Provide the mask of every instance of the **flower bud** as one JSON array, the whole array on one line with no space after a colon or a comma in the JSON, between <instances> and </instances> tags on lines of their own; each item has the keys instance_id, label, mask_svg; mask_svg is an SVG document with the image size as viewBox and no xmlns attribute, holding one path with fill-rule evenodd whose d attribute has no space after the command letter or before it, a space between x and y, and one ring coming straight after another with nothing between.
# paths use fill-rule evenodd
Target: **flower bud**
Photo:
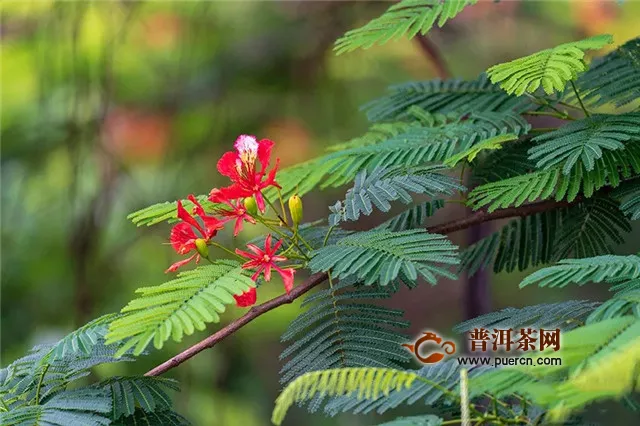
<instances>
[{"instance_id":1,"label":"flower bud","mask_svg":"<svg viewBox=\"0 0 640 426\"><path fill-rule=\"evenodd\" d=\"M297 226L301 223L303 216L303 206L301 198L296 194L295 194L289 198L288 203L289 209L294 225Z\"/></svg>"},{"instance_id":2,"label":"flower bud","mask_svg":"<svg viewBox=\"0 0 640 426\"><path fill-rule=\"evenodd\" d=\"M246 210L250 215L255 216L259 213L258 212L257 204L253 196L252 197L248 197L244 199L244 206Z\"/></svg>"},{"instance_id":3,"label":"flower bud","mask_svg":"<svg viewBox=\"0 0 640 426\"><path fill-rule=\"evenodd\" d=\"M198 252L202 257L208 258L209 254L209 250L208 247L206 240L202 239L203 238L199 238L195 240L195 245Z\"/></svg>"}]
</instances>

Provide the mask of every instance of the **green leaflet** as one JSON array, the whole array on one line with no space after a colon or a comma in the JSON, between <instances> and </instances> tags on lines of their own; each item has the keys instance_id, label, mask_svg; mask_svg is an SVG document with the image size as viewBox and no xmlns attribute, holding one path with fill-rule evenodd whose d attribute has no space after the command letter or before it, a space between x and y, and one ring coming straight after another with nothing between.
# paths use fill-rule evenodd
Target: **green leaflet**
<instances>
[{"instance_id":1,"label":"green leaflet","mask_svg":"<svg viewBox=\"0 0 640 426\"><path fill-rule=\"evenodd\" d=\"M373 230L352 234L336 242L313 252L309 267L313 272L331 271L334 277L346 277L353 275L367 285L375 284L386 285L399 277L414 283L420 276L432 284L436 284L437 276L456 277L443 266L459 263L456 251L457 247L442 235L428 233L424 230L412 230L397 232L385 230Z\"/></svg>"},{"instance_id":2,"label":"green leaflet","mask_svg":"<svg viewBox=\"0 0 640 426\"><path fill-rule=\"evenodd\" d=\"M478 0L454 0L445 2L437 0L402 0L401 2L392 6L381 16L372 20L360 28L348 31L345 35L336 41L334 49L337 54L348 52L361 48L365 49L377 44L381 45L388 41L397 39L405 36L411 38L419 33L425 35L436 23L440 28L450 19L455 17L465 6L475 4Z\"/></svg>"},{"instance_id":3,"label":"green leaflet","mask_svg":"<svg viewBox=\"0 0 640 426\"><path fill-rule=\"evenodd\" d=\"M134 354L140 354L152 340L158 350L170 337L175 341L180 341L184 334L190 335L196 330L205 330L206 323L219 321L219 314L225 311L225 305L235 303L232 295L239 295L256 285L244 272L238 262L229 260L216 260L214 265L201 266L193 270L180 273L177 278L159 286L141 288L136 291L142 295L123 308L121 317L112 322L106 338L108 344L121 341L126 341L116 354L119 355L134 347Z\"/></svg>"},{"instance_id":4,"label":"green leaflet","mask_svg":"<svg viewBox=\"0 0 640 426\"><path fill-rule=\"evenodd\" d=\"M575 79L580 72L585 71L587 67L584 61L585 50L597 50L614 41L610 35L599 35L575 42L562 44L553 48L543 50L534 54L508 62L492 66L486 71L493 83L498 83L507 93L519 96L525 93L533 93L541 86L547 94L552 95L555 91L562 92L567 82Z\"/></svg>"}]
</instances>

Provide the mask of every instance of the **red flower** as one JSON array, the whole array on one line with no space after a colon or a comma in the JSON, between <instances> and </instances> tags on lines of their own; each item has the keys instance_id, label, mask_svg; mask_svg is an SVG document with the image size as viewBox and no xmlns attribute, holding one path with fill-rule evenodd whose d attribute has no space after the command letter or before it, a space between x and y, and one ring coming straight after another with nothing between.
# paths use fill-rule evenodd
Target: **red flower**
<instances>
[{"instance_id":1,"label":"red flower","mask_svg":"<svg viewBox=\"0 0 640 426\"><path fill-rule=\"evenodd\" d=\"M265 249L262 250L253 244L247 244L247 247L254 253L251 253L236 249L236 253L251 260L243 264L242 268L247 269L257 268L251 278L255 281L262 271L264 274L265 281L270 281L272 268L281 275L286 292L289 293L293 287L295 270L292 268L283 269L277 266L275 262L280 262L288 260L283 256L275 255L275 253L280 247L283 241L279 241L271 248L272 237L269 233L265 240Z\"/></svg>"},{"instance_id":2,"label":"red flower","mask_svg":"<svg viewBox=\"0 0 640 426\"><path fill-rule=\"evenodd\" d=\"M194 204L193 212L201 219L202 225L185 209L180 201L177 202L177 217L183 221L173 227L170 236L170 242L175 251L181 255L187 254L192 251L197 251L191 256L173 264L164 272L173 272L182 266L188 263L195 258L197 264L200 259L200 251L206 248L206 245L212 237L216 235L217 231L223 228L222 222L212 216L206 215L203 208L193 195L189 195L188 199ZM198 246L200 239L204 244L199 250ZM199 237L193 228L201 235Z\"/></svg>"},{"instance_id":3,"label":"red flower","mask_svg":"<svg viewBox=\"0 0 640 426\"><path fill-rule=\"evenodd\" d=\"M234 204L224 197L219 189L212 189L209 196L209 200L215 203L226 203L233 210L223 209L216 209L217 214L223 217L221 221L223 224L231 220L236 219L233 236L237 236L242 229L244 220L252 224L256 224L255 219L248 214L245 206L241 199L236 200Z\"/></svg>"},{"instance_id":4,"label":"red flower","mask_svg":"<svg viewBox=\"0 0 640 426\"><path fill-rule=\"evenodd\" d=\"M240 135L234 144L236 152L230 151L225 153L217 163L217 169L221 174L230 178L233 184L227 187L219 189L219 195L225 199L230 200L254 196L259 209L263 214L265 210L265 202L261 191L270 186L280 187L275 180L279 160L276 160L276 164L266 177L271 155L271 151L274 144L271 140L263 139L258 142L254 136ZM260 164L260 171L257 167L257 159Z\"/></svg>"},{"instance_id":5,"label":"red flower","mask_svg":"<svg viewBox=\"0 0 640 426\"><path fill-rule=\"evenodd\" d=\"M257 299L257 293L256 288L252 288L238 296L234 295L235 300L238 307L246 307L254 305Z\"/></svg>"}]
</instances>

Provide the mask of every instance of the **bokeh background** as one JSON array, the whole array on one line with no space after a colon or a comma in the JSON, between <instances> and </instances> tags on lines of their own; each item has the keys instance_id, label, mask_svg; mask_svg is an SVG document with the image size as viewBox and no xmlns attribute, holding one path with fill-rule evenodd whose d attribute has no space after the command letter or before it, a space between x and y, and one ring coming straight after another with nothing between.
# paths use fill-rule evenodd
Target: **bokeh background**
<instances>
[{"instance_id":1,"label":"bokeh background","mask_svg":"<svg viewBox=\"0 0 640 426\"><path fill-rule=\"evenodd\" d=\"M54 341L94 317L118 310L133 297L134 288L163 283L165 267L177 259L167 243L169 225L138 229L125 218L128 213L155 203L204 192L222 183L215 169L216 161L241 132L276 140L276 153L285 167L318 154L327 146L363 134L368 125L358 106L383 94L388 85L409 80L431 79L447 73L470 79L491 65L561 43L601 33L613 33L616 46L639 34L640 2L556 1L482 1L429 35L429 42L440 50L444 66L436 67L419 42L404 40L336 57L331 50L336 37L386 10L389 2L229 1L130 2L126 1L25 1L1 2L1 180L2 247L1 364L6 365L34 345ZM279 337L299 309L296 303L265 315L211 350L205 352L168 374L181 381L183 391L175 396L177 409L197 425L266 425L278 389ZM406 309L415 333L424 326L446 331L465 317L464 291L469 283L462 279L398 294L390 304ZM484 277L490 284L490 309L571 298L600 299L606 295L598 286L562 290L517 289L522 273ZM206 335L201 333L130 363L111 365L96 371L97 377L118 374L140 374ZM293 409L287 424L328 425L365 425L381 420L347 415L332 420ZM305 213L310 221L327 215L327 205L340 197L342 190L306 195ZM281 293L279 285L261 287L261 301ZM432 223L466 213L461 208L438 213ZM237 243L256 236L259 230L248 228ZM630 239L620 252L634 252L640 247ZM243 313L234 307L224 316L227 322ZM470 237L461 233L452 238L463 246ZM375 216L359 226L366 227L381 220ZM415 413L416 406L395 414ZM221 236L233 245L231 234Z\"/></svg>"}]
</instances>

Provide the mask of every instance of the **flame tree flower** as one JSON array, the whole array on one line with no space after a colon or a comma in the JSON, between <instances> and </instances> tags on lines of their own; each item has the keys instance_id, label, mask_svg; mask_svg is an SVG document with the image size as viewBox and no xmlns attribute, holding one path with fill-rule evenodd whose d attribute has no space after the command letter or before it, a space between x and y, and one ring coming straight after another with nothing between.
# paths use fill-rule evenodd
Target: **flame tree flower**
<instances>
[{"instance_id":1,"label":"flame tree flower","mask_svg":"<svg viewBox=\"0 0 640 426\"><path fill-rule=\"evenodd\" d=\"M219 189L213 189L210 194L208 199L212 202L217 203L223 203L228 205L231 209L222 208L216 209L216 214L222 217L220 221L224 223L235 219L234 231L233 232L234 237L237 236L242 229L244 220L252 224L256 224L256 220L249 214L244 202L240 199L235 200L233 203L224 197L221 193Z\"/></svg>"},{"instance_id":2,"label":"flame tree flower","mask_svg":"<svg viewBox=\"0 0 640 426\"><path fill-rule=\"evenodd\" d=\"M255 281L262 272L266 281L270 281L272 268L279 273L282 278L286 292L289 293L293 287L295 270L291 268L282 269L275 262L282 262L288 259L283 256L275 254L282 244L280 239L272 248L272 237L269 233L265 239L265 248L263 250L253 244L247 244L247 247L252 253L236 249L237 254L250 260L241 267L247 269L255 269L255 273L250 277Z\"/></svg>"},{"instance_id":3,"label":"flame tree flower","mask_svg":"<svg viewBox=\"0 0 640 426\"><path fill-rule=\"evenodd\" d=\"M265 201L261 191L270 186L281 188L274 179L278 168L279 160L276 160L275 166L267 173L271 158L271 152L274 142L267 139L256 140L255 136L240 135L234 145L236 151L225 152L216 165L221 174L230 178L232 185L218 190L218 194L222 199L231 200L254 196L260 212L265 213ZM261 165L258 171L258 161Z\"/></svg>"},{"instance_id":4,"label":"flame tree flower","mask_svg":"<svg viewBox=\"0 0 640 426\"><path fill-rule=\"evenodd\" d=\"M207 246L209 242L223 227L223 222L212 216L206 215L201 205L192 194L188 198L194 205L193 213L200 219L201 223L195 218L185 209L180 201L177 202L177 215L181 222L175 225L172 229L170 235L170 242L175 251L180 255L184 255L193 251L197 252L187 258L179 261L171 265L165 272L174 272L195 258L197 264L200 260L200 256L207 256L208 252ZM196 230L200 235L196 235Z\"/></svg>"}]
</instances>

